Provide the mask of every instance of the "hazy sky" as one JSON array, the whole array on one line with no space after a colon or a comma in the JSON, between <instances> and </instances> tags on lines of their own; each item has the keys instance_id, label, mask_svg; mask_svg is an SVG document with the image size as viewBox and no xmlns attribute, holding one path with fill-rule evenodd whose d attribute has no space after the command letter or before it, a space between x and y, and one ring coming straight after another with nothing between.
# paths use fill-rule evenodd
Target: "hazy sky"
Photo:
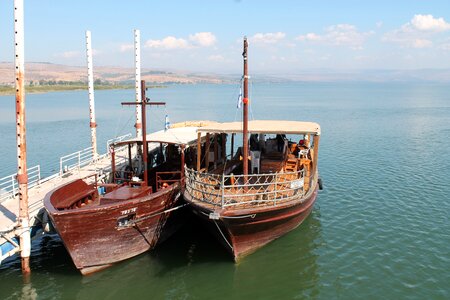
<instances>
[{"instance_id":1,"label":"hazy sky","mask_svg":"<svg viewBox=\"0 0 450 300\"><path fill-rule=\"evenodd\" d=\"M243 35L249 36L249 51L251 68L255 72L280 73L295 73L307 69L325 68L336 70L450 68L450 0L389 0L363 1L349 0L283 1L231 0L187 1L121 1L79 0L75 1L25 0L25 28L26 62L49 62L74 65L85 65L85 30L91 30L95 65L133 67L133 29L141 29L142 66L150 68L213 72L240 72ZM13 61L13 0L0 0L0 61Z\"/></svg>"}]
</instances>

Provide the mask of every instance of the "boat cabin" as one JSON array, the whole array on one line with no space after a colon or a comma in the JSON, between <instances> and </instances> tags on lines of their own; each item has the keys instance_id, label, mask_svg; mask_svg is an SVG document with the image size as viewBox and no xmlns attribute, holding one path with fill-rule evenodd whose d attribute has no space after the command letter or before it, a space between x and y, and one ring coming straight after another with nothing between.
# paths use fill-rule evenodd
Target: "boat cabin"
<instances>
[{"instance_id":1,"label":"boat cabin","mask_svg":"<svg viewBox=\"0 0 450 300\"><path fill-rule=\"evenodd\" d=\"M317 123L307 122L264 120L248 121L248 170L244 173L243 164L243 147L236 144L236 135L242 134L242 122L219 123L199 128L198 132L206 135L205 150L197 155L197 163L195 168L186 167L186 188L192 199L223 207L239 205L254 204L273 203L296 198L300 195L306 195L311 189L312 184L317 175L317 167L320 127Z\"/></svg>"},{"instance_id":2,"label":"boat cabin","mask_svg":"<svg viewBox=\"0 0 450 300\"><path fill-rule=\"evenodd\" d=\"M154 191L158 191L180 181L184 172L184 166L193 167L195 166L197 151L197 139L200 138L200 145L205 142L206 134L199 134L196 130L200 127L194 126L183 126L174 124L171 128L148 134L146 139L148 152L146 162L144 162L142 139L135 138L119 142L113 145L112 160L112 174L111 183L116 184L127 183L133 185L139 185L144 184L145 178L145 170L147 170L147 184ZM122 148L127 148L127 153L125 158L114 154Z\"/></svg>"},{"instance_id":3,"label":"boat cabin","mask_svg":"<svg viewBox=\"0 0 450 300\"><path fill-rule=\"evenodd\" d=\"M104 182L99 182L96 174L90 178L76 180L55 191L50 198L51 205L57 210L67 210L104 205L140 198L176 186L181 187L181 182L184 177L184 167L195 167L198 143L200 140L200 147L205 140L206 134L198 133L197 128L207 123L203 122L191 123L175 123L171 128L153 133L147 135L147 156L143 155L142 139L135 138L115 143L111 147L111 173L106 176Z\"/></svg>"}]
</instances>

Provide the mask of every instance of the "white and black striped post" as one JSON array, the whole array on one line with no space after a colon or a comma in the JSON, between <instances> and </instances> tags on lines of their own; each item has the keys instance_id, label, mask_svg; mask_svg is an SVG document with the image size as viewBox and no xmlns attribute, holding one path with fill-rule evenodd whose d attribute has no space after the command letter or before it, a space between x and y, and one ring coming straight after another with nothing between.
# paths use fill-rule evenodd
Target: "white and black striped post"
<instances>
[{"instance_id":1,"label":"white and black striped post","mask_svg":"<svg viewBox=\"0 0 450 300\"><path fill-rule=\"evenodd\" d=\"M93 151L93 159L96 160L98 156L97 147L96 129L97 125L96 123L95 108L94 88L93 69L92 49L91 36L91 32L86 30L86 52L87 60L88 82L89 103L90 119L91 139L91 143Z\"/></svg>"},{"instance_id":2,"label":"white and black striped post","mask_svg":"<svg viewBox=\"0 0 450 300\"><path fill-rule=\"evenodd\" d=\"M141 103L141 69L140 46L140 31L136 29L134 31L134 43L135 65L135 99L137 103ZM136 114L135 112L136 120L135 126L136 130L136 137L141 138L142 136L142 122L141 118L142 114L142 109L143 109L141 105L136 105Z\"/></svg>"},{"instance_id":3,"label":"white and black striped post","mask_svg":"<svg viewBox=\"0 0 450 300\"><path fill-rule=\"evenodd\" d=\"M23 0L14 0L14 29L15 51L15 86L16 90L15 94L16 106L16 130L18 167L17 176L19 187L18 196L19 194L19 230L18 234L20 239L20 248L22 272L25 276L31 273L29 261L31 246L31 241L29 223L28 200L28 184L26 146L25 100L24 55L24 7Z\"/></svg>"}]
</instances>

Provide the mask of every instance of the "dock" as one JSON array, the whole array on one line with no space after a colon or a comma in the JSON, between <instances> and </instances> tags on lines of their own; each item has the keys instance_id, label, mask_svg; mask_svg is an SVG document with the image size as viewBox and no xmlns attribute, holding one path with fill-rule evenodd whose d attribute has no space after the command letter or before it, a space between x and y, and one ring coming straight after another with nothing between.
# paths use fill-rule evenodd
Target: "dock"
<instances>
[{"instance_id":1,"label":"dock","mask_svg":"<svg viewBox=\"0 0 450 300\"><path fill-rule=\"evenodd\" d=\"M90 177L86 180L95 180L93 175L97 175L98 180L104 179L111 171L111 156L109 152L101 155L95 156L92 146L90 147L61 157L59 161L59 172L45 178L41 178L41 170L40 165L35 166L28 169L29 178L28 187L28 194L30 234L33 238L38 232L45 233L48 228L44 228L48 221L48 217L43 204L43 200L48 192L69 182L77 179ZM0 263L7 258L14 255L20 251L19 239L20 229L18 225L19 204L17 174L13 174L0 178ZM116 163L119 167L124 162L128 150L124 148L118 148L116 151ZM107 141L107 150L111 144L131 137L131 133Z\"/></svg>"}]
</instances>

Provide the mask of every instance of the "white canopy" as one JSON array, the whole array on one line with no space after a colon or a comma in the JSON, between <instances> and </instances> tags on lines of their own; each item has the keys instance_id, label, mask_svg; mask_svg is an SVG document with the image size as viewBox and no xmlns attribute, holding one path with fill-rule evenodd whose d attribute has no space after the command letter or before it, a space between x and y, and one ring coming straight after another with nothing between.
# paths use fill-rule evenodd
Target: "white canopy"
<instances>
[{"instance_id":1,"label":"white canopy","mask_svg":"<svg viewBox=\"0 0 450 300\"><path fill-rule=\"evenodd\" d=\"M251 133L276 134L309 134L320 135L321 130L319 124L312 122L287 121L285 120L253 120L248 122L248 132ZM243 129L243 122L227 122L225 123L213 123L204 127L198 128L198 132L207 133L242 133Z\"/></svg>"},{"instance_id":2,"label":"white canopy","mask_svg":"<svg viewBox=\"0 0 450 300\"><path fill-rule=\"evenodd\" d=\"M179 123L172 125L172 127L166 130L161 130L153 133L147 134L146 138L149 143L153 142L173 144L182 145L191 145L197 142L198 133L198 129L205 125L214 124L214 123L206 121L200 121L196 122L187 122ZM126 144L142 142L142 138L133 138L126 140L122 141L115 144L117 146ZM202 132L201 136L203 137L207 134Z\"/></svg>"}]
</instances>

